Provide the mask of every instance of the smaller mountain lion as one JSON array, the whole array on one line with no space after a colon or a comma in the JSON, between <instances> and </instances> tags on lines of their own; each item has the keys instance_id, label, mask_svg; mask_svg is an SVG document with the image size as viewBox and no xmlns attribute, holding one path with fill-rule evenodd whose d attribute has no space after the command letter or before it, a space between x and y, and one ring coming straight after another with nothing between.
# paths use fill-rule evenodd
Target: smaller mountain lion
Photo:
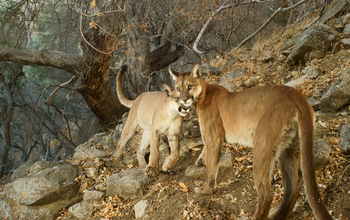
<instances>
[{"instance_id":1,"label":"smaller mountain lion","mask_svg":"<svg viewBox=\"0 0 350 220\"><path fill-rule=\"evenodd\" d=\"M253 176L258 195L257 208L253 220L274 219L284 219L293 209L297 200L300 196L298 182L299 157L301 160L301 166L306 195L317 220L328 220L332 219L322 201L315 178L315 174L313 150L313 135L315 116L312 108L301 94L293 88L281 85L256 87L239 92L231 92L221 86L209 84L201 78L201 72L200 65L196 64L191 72L177 74L169 69L170 73L175 81L175 88L181 101L184 106L194 105L198 113L200 127L205 149L199 159L205 158L207 176L204 187L195 189L195 193L204 194L213 193L215 185L220 155L220 148L223 142L234 143L240 143L253 148ZM282 173L284 192L282 203L274 213L269 213L273 197L271 190L271 178L275 163L277 158Z\"/></svg>"},{"instance_id":2,"label":"smaller mountain lion","mask_svg":"<svg viewBox=\"0 0 350 220\"><path fill-rule=\"evenodd\" d=\"M164 92L159 91L151 92L145 92L141 94L134 100L130 100L126 98L122 90L122 79L123 75L127 69L127 65L122 65L118 74L116 82L117 86L117 94L119 99L122 104L130 109L127 121L122 131L117 148L117 160L122 162L123 156L123 148L133 135L137 126L140 126L143 130L142 138L137 155L139 167L146 167L146 171L149 175L154 176L158 174L159 170L159 146L160 134L166 134L168 139L171 150L171 154L166 159L162 167L162 171L167 171L176 165L179 157L179 136L183 123L183 119L189 112L191 108L182 106L179 101L179 97L176 97L174 91L169 85L165 84L162 87ZM150 157L148 165L145 160L145 151L150 144Z\"/></svg>"}]
</instances>

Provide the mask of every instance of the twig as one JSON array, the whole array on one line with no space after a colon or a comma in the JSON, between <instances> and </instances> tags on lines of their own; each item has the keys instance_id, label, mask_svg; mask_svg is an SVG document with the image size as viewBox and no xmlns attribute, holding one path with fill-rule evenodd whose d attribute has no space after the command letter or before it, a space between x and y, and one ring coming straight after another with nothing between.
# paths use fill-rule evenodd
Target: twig
<instances>
[{"instance_id":1,"label":"twig","mask_svg":"<svg viewBox=\"0 0 350 220\"><path fill-rule=\"evenodd\" d=\"M234 50L234 51L240 48L244 44L255 36L263 30L273 19L275 17L281 12L285 12L293 9L301 5L302 4L306 3L309 0L303 0L291 6L286 8L282 8L283 6L276 10L271 16L258 30L248 37L241 42Z\"/></svg>"}]
</instances>

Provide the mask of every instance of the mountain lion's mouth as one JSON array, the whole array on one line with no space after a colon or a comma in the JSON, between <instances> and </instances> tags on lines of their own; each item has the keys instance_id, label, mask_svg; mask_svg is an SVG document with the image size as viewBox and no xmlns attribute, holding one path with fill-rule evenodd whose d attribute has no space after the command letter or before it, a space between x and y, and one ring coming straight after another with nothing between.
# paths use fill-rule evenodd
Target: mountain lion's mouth
<instances>
[{"instance_id":1,"label":"mountain lion's mouth","mask_svg":"<svg viewBox=\"0 0 350 220\"><path fill-rule=\"evenodd\" d=\"M185 116L189 113L190 109L191 108L187 107L180 106L178 109L178 111L181 116Z\"/></svg>"}]
</instances>

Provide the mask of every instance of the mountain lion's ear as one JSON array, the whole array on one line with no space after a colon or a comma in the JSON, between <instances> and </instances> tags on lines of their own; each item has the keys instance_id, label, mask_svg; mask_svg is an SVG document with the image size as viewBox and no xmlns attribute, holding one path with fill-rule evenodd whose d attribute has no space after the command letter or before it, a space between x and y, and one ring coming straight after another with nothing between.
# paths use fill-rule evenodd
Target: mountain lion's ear
<instances>
[{"instance_id":1,"label":"mountain lion's ear","mask_svg":"<svg viewBox=\"0 0 350 220\"><path fill-rule=\"evenodd\" d=\"M172 87L166 84L163 84L162 87L163 91L167 94L168 98L170 94L173 90Z\"/></svg>"},{"instance_id":2,"label":"mountain lion's ear","mask_svg":"<svg viewBox=\"0 0 350 220\"><path fill-rule=\"evenodd\" d=\"M192 70L191 74L194 78L201 77L201 66L199 64L195 64Z\"/></svg>"},{"instance_id":3,"label":"mountain lion's ear","mask_svg":"<svg viewBox=\"0 0 350 220\"><path fill-rule=\"evenodd\" d=\"M172 71L170 68L168 69L171 76L174 81L176 81L177 77L177 73Z\"/></svg>"}]
</instances>

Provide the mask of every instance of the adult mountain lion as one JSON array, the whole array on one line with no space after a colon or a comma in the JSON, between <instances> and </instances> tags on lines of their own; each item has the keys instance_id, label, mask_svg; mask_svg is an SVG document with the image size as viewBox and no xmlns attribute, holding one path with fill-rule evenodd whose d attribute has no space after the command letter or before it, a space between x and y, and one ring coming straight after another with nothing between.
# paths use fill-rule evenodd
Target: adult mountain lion
<instances>
[{"instance_id":1,"label":"adult mountain lion","mask_svg":"<svg viewBox=\"0 0 350 220\"><path fill-rule=\"evenodd\" d=\"M162 171L167 171L173 167L177 163L179 156L179 136L183 122L183 117L186 116L190 109L181 105L178 97L176 97L173 89L168 85L164 84L163 87L164 93L159 91L153 92L145 92L140 95L134 100L127 99L123 93L122 88L122 79L123 75L127 69L127 65L123 65L120 69L116 80L117 88L117 94L119 99L122 104L130 109L127 121L121 133L117 148L117 158L120 162L123 158L123 148L133 135L137 126L139 126L143 129L143 133L141 143L137 155L140 167L146 167L146 171L151 175L155 175L158 173L159 161L159 149L158 147L160 134L167 134L169 143L171 149L171 153L162 166ZM145 160L145 151L150 144L150 158L148 166Z\"/></svg>"},{"instance_id":2,"label":"adult mountain lion","mask_svg":"<svg viewBox=\"0 0 350 220\"><path fill-rule=\"evenodd\" d=\"M207 177L206 182L202 188L196 188L195 192L201 194L208 194L213 192L215 186L221 145L225 141L229 143L240 143L247 146L253 147L253 174L258 196L257 208L253 219L284 219L293 208L299 196L298 180L299 159L301 155L301 166L306 194L313 212L318 220L332 219L322 201L316 181L313 154L314 111L303 96L293 88L285 86L271 86L257 87L238 92L231 92L221 86L209 84L201 78L201 72L200 65L196 64L191 72L181 73L175 73L168 69L175 82L175 88L182 104L186 106L193 105L197 109L202 137L205 147L205 157ZM276 158L281 169L285 191L282 203L275 213L268 215L273 197L271 193L271 178Z\"/></svg>"}]
</instances>

